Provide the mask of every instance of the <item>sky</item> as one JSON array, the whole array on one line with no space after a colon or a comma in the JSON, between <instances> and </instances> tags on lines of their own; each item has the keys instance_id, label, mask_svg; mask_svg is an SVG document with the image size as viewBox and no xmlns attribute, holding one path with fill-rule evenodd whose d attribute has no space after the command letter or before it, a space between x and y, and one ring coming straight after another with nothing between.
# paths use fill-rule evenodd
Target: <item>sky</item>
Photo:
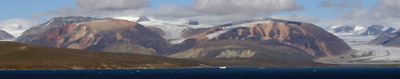
<instances>
[{"instance_id":1,"label":"sky","mask_svg":"<svg viewBox=\"0 0 400 79\"><path fill-rule=\"evenodd\" d=\"M21 26L26 29L44 22L48 21L50 18L58 16L81 16L104 17L127 17L146 16L163 19L184 19L197 20L204 23L216 24L257 18L272 18L297 21L312 23L322 27L326 27L336 25L362 25L367 26L376 24L394 27L400 26L400 15L397 14L400 12L400 0L1 0L0 5L0 10L2 10L0 17L0 29L14 31L16 27ZM18 31L16 35L20 34Z\"/></svg>"},{"instance_id":2,"label":"sky","mask_svg":"<svg viewBox=\"0 0 400 79\"><path fill-rule=\"evenodd\" d=\"M55 10L62 8L66 6L76 7L75 1L73 0L60 0L62 1L56 0L2 0L0 4L0 9L3 10L2 15L1 17L0 15L0 20L4 20L14 18L33 18L43 12ZM305 9L300 11L288 12L279 12L276 14L286 14L284 15L293 14L298 14L313 15L319 18L331 18L333 17L342 11L340 8L325 8L317 7L319 3L320 3L326 0L297 0L298 4L305 7ZM193 3L193 0L149 0L152 9L158 9L160 5L164 5L168 4L171 5L188 6ZM376 2L376 0L364 0L360 3L365 7L369 7L373 6ZM332 0L335 2L339 2L341 0Z\"/></svg>"}]
</instances>

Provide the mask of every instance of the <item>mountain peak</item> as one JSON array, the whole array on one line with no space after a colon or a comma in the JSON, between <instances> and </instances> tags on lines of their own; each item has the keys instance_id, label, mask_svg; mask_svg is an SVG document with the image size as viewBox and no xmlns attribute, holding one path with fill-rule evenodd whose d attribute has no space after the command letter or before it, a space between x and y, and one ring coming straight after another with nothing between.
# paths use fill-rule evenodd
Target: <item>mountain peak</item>
<instances>
[{"instance_id":1,"label":"mountain peak","mask_svg":"<svg viewBox=\"0 0 400 79\"><path fill-rule=\"evenodd\" d=\"M151 20L146 16L140 16L138 20L136 22L149 21Z\"/></svg>"}]
</instances>

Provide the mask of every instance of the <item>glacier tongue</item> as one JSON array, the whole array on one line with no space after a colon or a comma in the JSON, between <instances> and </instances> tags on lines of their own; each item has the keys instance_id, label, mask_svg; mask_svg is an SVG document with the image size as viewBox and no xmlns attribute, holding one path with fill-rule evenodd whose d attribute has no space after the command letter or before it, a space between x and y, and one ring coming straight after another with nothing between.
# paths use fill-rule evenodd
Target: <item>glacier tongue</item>
<instances>
[{"instance_id":1,"label":"glacier tongue","mask_svg":"<svg viewBox=\"0 0 400 79\"><path fill-rule=\"evenodd\" d=\"M348 61L353 61L370 62L389 62L400 61L400 48L394 47L382 47L378 45L352 45L352 48L356 50L356 52L351 55L357 58L355 58Z\"/></svg>"}]
</instances>

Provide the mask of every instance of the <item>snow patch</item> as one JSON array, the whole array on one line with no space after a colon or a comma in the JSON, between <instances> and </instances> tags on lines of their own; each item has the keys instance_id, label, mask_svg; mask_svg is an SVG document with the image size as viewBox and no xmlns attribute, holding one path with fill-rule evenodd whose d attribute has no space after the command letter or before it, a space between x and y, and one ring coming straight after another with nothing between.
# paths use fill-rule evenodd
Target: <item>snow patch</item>
<instances>
[{"instance_id":1,"label":"snow patch","mask_svg":"<svg viewBox=\"0 0 400 79\"><path fill-rule=\"evenodd\" d=\"M53 22L54 20L55 19L51 19L45 26L47 26Z\"/></svg>"},{"instance_id":2,"label":"snow patch","mask_svg":"<svg viewBox=\"0 0 400 79\"><path fill-rule=\"evenodd\" d=\"M141 17L126 16L121 16L119 17L112 17L115 19L121 19L130 21L135 22Z\"/></svg>"},{"instance_id":3,"label":"snow patch","mask_svg":"<svg viewBox=\"0 0 400 79\"><path fill-rule=\"evenodd\" d=\"M173 44L178 44L183 42L188 38L179 38L181 39L171 40L170 43Z\"/></svg>"},{"instance_id":4,"label":"snow patch","mask_svg":"<svg viewBox=\"0 0 400 79\"><path fill-rule=\"evenodd\" d=\"M366 29L366 27L362 26L355 26L354 31L358 31Z\"/></svg>"},{"instance_id":5,"label":"snow patch","mask_svg":"<svg viewBox=\"0 0 400 79\"><path fill-rule=\"evenodd\" d=\"M336 25L331 27L329 28L331 29L335 29L343 26Z\"/></svg>"}]
</instances>

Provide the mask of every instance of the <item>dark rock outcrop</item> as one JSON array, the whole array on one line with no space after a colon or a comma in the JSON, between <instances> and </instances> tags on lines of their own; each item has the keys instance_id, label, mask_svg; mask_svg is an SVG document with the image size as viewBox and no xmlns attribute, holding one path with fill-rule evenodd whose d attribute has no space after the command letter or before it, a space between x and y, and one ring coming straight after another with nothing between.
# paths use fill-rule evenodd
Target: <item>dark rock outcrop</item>
<instances>
[{"instance_id":1,"label":"dark rock outcrop","mask_svg":"<svg viewBox=\"0 0 400 79\"><path fill-rule=\"evenodd\" d=\"M189 25L199 25L200 23L198 21L192 20L190 20L186 23Z\"/></svg>"}]
</instances>

